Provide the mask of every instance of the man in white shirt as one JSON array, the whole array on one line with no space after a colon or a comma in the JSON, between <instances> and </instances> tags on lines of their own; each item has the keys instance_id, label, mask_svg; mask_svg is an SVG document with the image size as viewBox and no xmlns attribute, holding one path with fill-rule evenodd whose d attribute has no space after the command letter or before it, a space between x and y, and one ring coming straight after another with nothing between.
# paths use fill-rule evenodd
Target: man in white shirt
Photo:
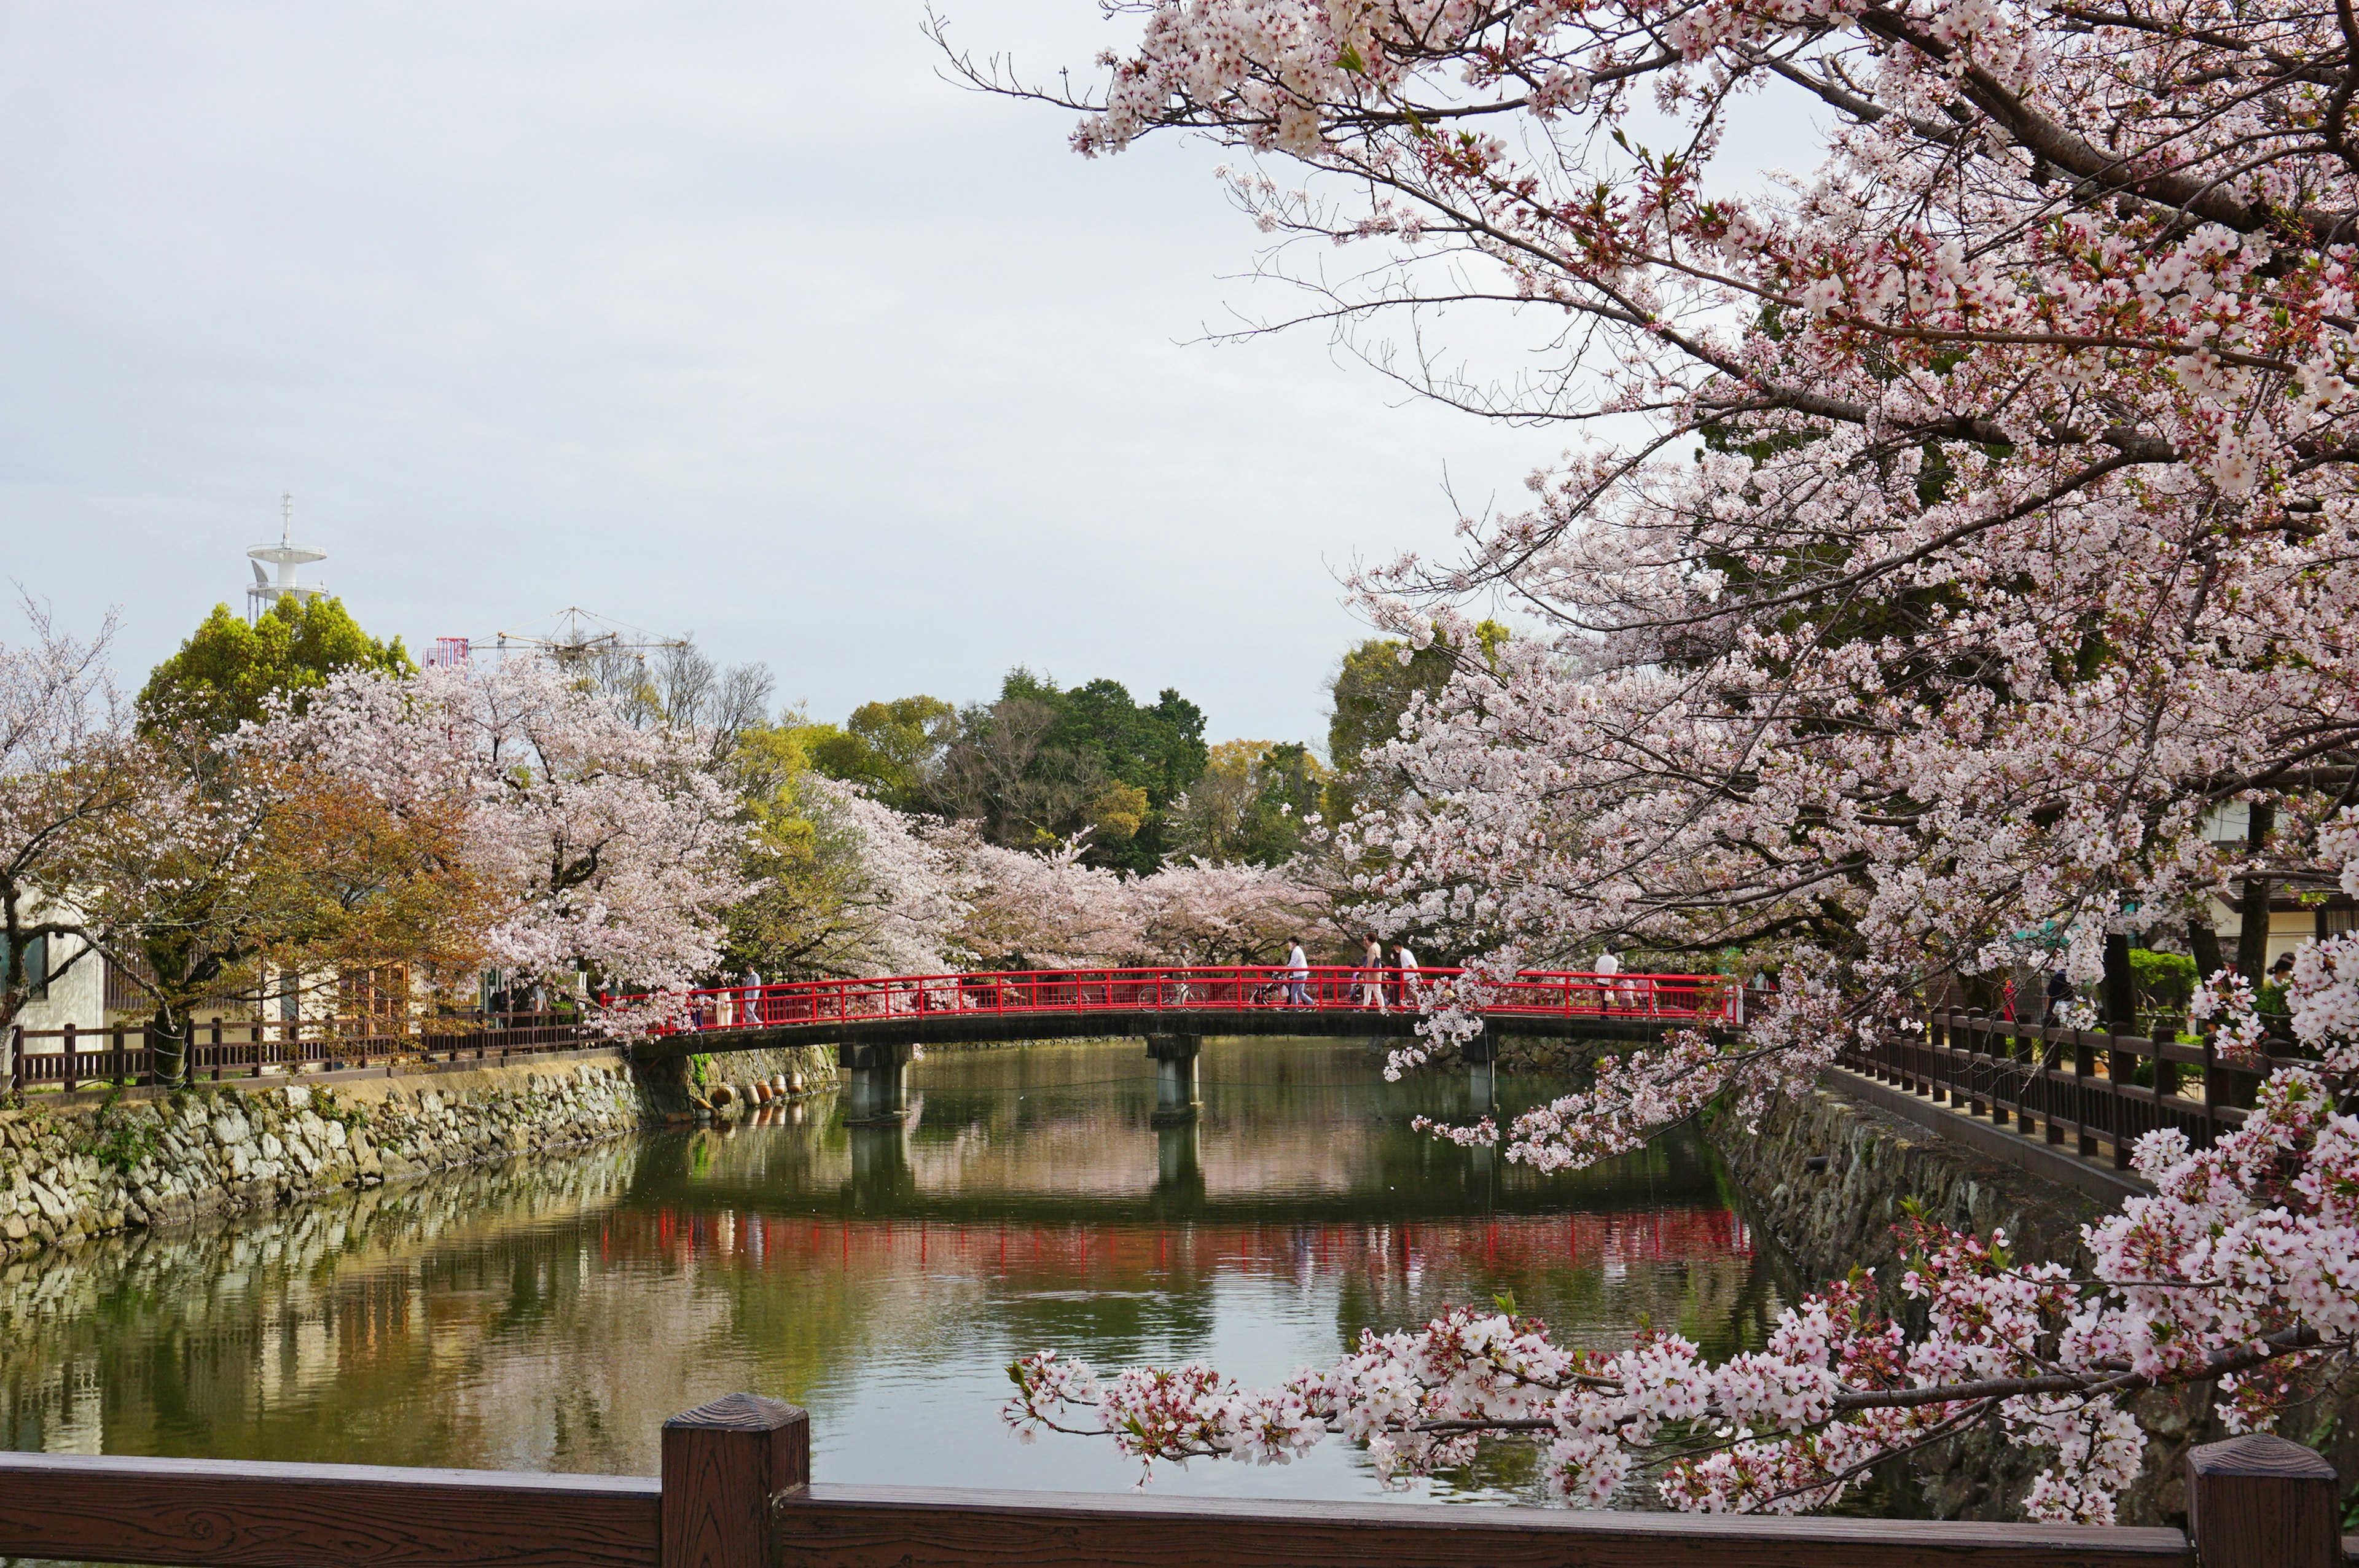
<instances>
[{"instance_id":1,"label":"man in white shirt","mask_svg":"<svg viewBox=\"0 0 2359 1568\"><path fill-rule=\"evenodd\" d=\"M1614 951L1608 949L1602 952L1593 965L1593 973L1603 977L1618 976L1621 968L1619 958ZM1610 1010L1621 1004L1620 988L1609 980L1599 987L1599 1004L1602 1011Z\"/></svg>"},{"instance_id":2,"label":"man in white shirt","mask_svg":"<svg viewBox=\"0 0 2359 1568\"><path fill-rule=\"evenodd\" d=\"M1419 960L1417 956L1405 943L1396 946L1396 967L1400 972L1400 1004L1404 1006L1415 1005L1415 990L1418 981Z\"/></svg>"},{"instance_id":3,"label":"man in white shirt","mask_svg":"<svg viewBox=\"0 0 2359 1568\"><path fill-rule=\"evenodd\" d=\"M1291 1005L1306 1007L1311 1005L1309 991L1310 968L1301 938L1298 936L1292 939L1288 960L1288 999Z\"/></svg>"}]
</instances>

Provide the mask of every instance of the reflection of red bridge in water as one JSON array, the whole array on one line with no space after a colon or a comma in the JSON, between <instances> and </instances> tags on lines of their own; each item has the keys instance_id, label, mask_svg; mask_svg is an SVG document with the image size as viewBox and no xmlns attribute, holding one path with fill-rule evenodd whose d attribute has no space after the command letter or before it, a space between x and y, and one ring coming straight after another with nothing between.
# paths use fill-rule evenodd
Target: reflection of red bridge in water
<instances>
[{"instance_id":1,"label":"reflection of red bridge in water","mask_svg":"<svg viewBox=\"0 0 2359 1568\"><path fill-rule=\"evenodd\" d=\"M724 1261L745 1270L836 1268L886 1273L947 1271L971 1276L1138 1274L1157 1271L1279 1273L1393 1273L1477 1269L1555 1267L1580 1270L1751 1258L1755 1248L1747 1223L1726 1208L1675 1208L1640 1213L1316 1225L1041 1225L774 1217L745 1212L686 1212L658 1207L611 1214L601 1227L602 1258L659 1258L674 1263Z\"/></svg>"}]
</instances>

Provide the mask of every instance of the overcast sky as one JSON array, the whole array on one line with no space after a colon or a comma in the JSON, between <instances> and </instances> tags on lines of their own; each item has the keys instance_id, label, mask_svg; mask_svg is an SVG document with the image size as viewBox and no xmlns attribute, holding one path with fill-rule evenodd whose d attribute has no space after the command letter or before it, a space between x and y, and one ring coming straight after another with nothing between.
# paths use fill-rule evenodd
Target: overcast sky
<instances>
[{"instance_id":1,"label":"overcast sky","mask_svg":"<svg viewBox=\"0 0 2359 1568\"><path fill-rule=\"evenodd\" d=\"M411 641L517 629L571 603L766 664L817 718L915 690L973 699L1019 661L1071 682L1112 675L1143 696L1173 685L1207 708L1212 736L1323 739L1323 677L1358 635L1334 579L1354 558L1447 548L1454 513L1441 489L1511 503L1556 439L1417 406L1310 335L1227 347L1191 342L1235 308L1275 305L1239 280L1260 240L1212 179L1217 149L1169 144L1093 164L1066 151L1067 114L966 92L941 81L913 0L647 6L603 4L0 4L0 567L81 631L120 607L119 664L132 685L220 600L242 603L245 546L277 535L279 492L294 492L299 535L331 552L321 573L370 630ZM1122 39L1090 0L944 0L960 37L1045 70Z\"/></svg>"}]
</instances>

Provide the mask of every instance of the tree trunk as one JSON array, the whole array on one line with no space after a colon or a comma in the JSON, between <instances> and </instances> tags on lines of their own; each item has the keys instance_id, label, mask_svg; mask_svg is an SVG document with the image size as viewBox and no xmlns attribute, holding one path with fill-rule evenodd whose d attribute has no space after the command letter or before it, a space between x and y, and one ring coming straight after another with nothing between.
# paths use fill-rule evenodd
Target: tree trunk
<instances>
[{"instance_id":1,"label":"tree trunk","mask_svg":"<svg viewBox=\"0 0 2359 1568\"><path fill-rule=\"evenodd\" d=\"M177 1087L184 1081L186 1065L189 1028L186 1021L175 1022L168 1011L158 1008L149 1022L149 1039L153 1049L155 1077L159 1085Z\"/></svg>"},{"instance_id":2,"label":"tree trunk","mask_svg":"<svg viewBox=\"0 0 2359 1568\"><path fill-rule=\"evenodd\" d=\"M2138 1033L2135 976L2130 960L2131 940L2126 933L2106 935L2104 951L2103 1002L2105 1030L2112 1033L2135 1034Z\"/></svg>"},{"instance_id":3,"label":"tree trunk","mask_svg":"<svg viewBox=\"0 0 2359 1568\"><path fill-rule=\"evenodd\" d=\"M2263 876L2244 880L2239 908L2239 930L2236 958L2239 974L2256 989L2266 978L2270 920L2270 881ZM2274 826L2274 806L2256 802L2250 808L2247 851L2256 857L2262 852Z\"/></svg>"},{"instance_id":4,"label":"tree trunk","mask_svg":"<svg viewBox=\"0 0 2359 1568\"><path fill-rule=\"evenodd\" d=\"M2189 926L2189 939L2190 950L2198 971L2198 985L2203 983L2223 968L2223 960L2218 932L2208 918L2191 918Z\"/></svg>"}]
</instances>

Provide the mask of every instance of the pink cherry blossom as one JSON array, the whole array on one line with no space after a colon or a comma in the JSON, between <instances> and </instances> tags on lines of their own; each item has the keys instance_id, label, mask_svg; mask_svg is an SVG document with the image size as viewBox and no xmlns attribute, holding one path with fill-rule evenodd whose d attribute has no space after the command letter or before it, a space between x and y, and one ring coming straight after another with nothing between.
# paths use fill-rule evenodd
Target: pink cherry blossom
<instances>
[{"instance_id":1,"label":"pink cherry blossom","mask_svg":"<svg viewBox=\"0 0 2359 1568\"><path fill-rule=\"evenodd\" d=\"M1726 1091L1745 1105L1809 1084L1848 1038L1903 1027L2010 967L2060 968L2090 996L2125 934L2180 938L2249 877L2299 892L2359 893L2359 823L2348 790L2359 752L2358 152L2340 95L2353 45L2326 7L2132 1L2091 10L2015 0L1190 0L1146 8L1093 97L976 78L1081 110L1075 146L1093 157L1177 132L1234 148L1230 192L1266 236L1357 249L1358 265L1295 267L1318 320L1414 388L1471 412L1563 430L1572 449L1533 480L1527 506L1464 522L1462 553L1373 566L1352 579L1362 609L1410 644L1473 648L1473 618L1505 600L1517 635L1411 703L1397 739L1370 759L1408 786L1336 832L1352 894L1372 922L1483 959L1429 998L1424 1051L1478 1029L1483 987L1518 965L1574 967L1603 946L1672 957L1734 951L1780 982L1740 1035L1676 1037L1602 1061L1593 1085L1502 1127L1440 1130L1550 1170L1616 1153ZM2009 1263L2002 1243L1919 1227L1902 1286L1927 1305L1929 1328L1905 1335L1857 1282L1830 1286L1787 1314L1769 1348L1710 1368L1677 1336L1575 1355L1509 1314L1460 1311L1260 1391L1201 1368L1116 1377L1033 1358L1013 1419L1103 1432L1142 1458L1276 1458L1340 1433L1400 1476L1459 1457L1477 1433L1538 1434L1566 1496L1602 1503L1647 1473L1678 1507L1793 1509L1833 1501L1877 1458L1987 1418L2055 1458L2027 1504L2044 1517L2107 1519L2140 1457L2125 1397L2157 1382L2217 1381L2246 1425L2348 1362L2359 1236L2343 1201L2354 1126L2332 1108L2359 1062L2359 943L2338 936L2299 955L2288 1000L2306 1066L2278 1071L2246 1124L2209 1151L2153 1135L2136 1155L2158 1191L2089 1229L2093 1280ZM1734 114L1760 104L1826 129L1815 167L1760 182L1725 178L1718 163ZM1441 308L1501 310L1534 351L1524 368L1486 381L1440 350ZM2229 976L2208 981L2198 1010L2232 1056L2281 1049ZM2223 843L2206 827L2238 801L2275 808L2270 841Z\"/></svg>"}]
</instances>

